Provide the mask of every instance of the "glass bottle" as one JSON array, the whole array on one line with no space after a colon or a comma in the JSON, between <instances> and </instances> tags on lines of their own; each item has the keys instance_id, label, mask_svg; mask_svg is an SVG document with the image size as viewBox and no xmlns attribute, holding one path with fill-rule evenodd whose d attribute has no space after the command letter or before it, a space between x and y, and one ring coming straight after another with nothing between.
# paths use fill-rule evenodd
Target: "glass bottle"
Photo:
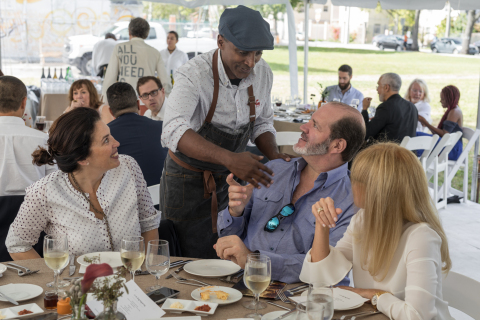
<instances>
[{"instance_id":1,"label":"glass bottle","mask_svg":"<svg viewBox=\"0 0 480 320\"><path fill-rule=\"evenodd\" d=\"M173 70L171 70L171 79L172 87L174 85Z\"/></svg>"},{"instance_id":2,"label":"glass bottle","mask_svg":"<svg viewBox=\"0 0 480 320\"><path fill-rule=\"evenodd\" d=\"M62 70L64 69L60 68L60 77L59 78L60 80L64 78L63 77Z\"/></svg>"},{"instance_id":3,"label":"glass bottle","mask_svg":"<svg viewBox=\"0 0 480 320\"><path fill-rule=\"evenodd\" d=\"M124 314L117 310L117 300L116 300L110 304L107 304L104 300L104 311L99 314L95 319L96 320L126 320L126 316Z\"/></svg>"},{"instance_id":4,"label":"glass bottle","mask_svg":"<svg viewBox=\"0 0 480 320\"><path fill-rule=\"evenodd\" d=\"M48 69L48 74L47 78L49 79L53 78L51 76L50 70L50 66Z\"/></svg>"},{"instance_id":5,"label":"glass bottle","mask_svg":"<svg viewBox=\"0 0 480 320\"><path fill-rule=\"evenodd\" d=\"M56 68L54 68L54 74L53 79L58 79L56 72Z\"/></svg>"},{"instance_id":6,"label":"glass bottle","mask_svg":"<svg viewBox=\"0 0 480 320\"><path fill-rule=\"evenodd\" d=\"M44 69L42 66L42 74L41 79L47 78L45 76L45 74Z\"/></svg>"}]
</instances>

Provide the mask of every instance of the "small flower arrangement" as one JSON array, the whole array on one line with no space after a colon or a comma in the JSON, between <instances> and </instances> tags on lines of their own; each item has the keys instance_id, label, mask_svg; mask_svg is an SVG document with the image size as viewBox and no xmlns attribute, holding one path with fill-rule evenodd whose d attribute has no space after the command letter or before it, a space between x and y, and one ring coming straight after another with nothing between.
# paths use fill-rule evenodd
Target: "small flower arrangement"
<instances>
[{"instance_id":1,"label":"small flower arrangement","mask_svg":"<svg viewBox=\"0 0 480 320\"><path fill-rule=\"evenodd\" d=\"M326 101L327 98L330 92L329 92L328 88L323 88L323 85L319 82L317 82L318 86L319 86L318 90L321 96L322 101Z\"/></svg>"}]
</instances>

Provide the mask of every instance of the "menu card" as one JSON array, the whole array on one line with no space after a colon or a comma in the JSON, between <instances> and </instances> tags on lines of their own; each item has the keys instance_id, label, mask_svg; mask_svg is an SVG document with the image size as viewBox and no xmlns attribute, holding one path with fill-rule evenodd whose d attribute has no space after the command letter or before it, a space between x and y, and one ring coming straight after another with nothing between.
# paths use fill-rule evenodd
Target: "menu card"
<instances>
[{"instance_id":1,"label":"menu card","mask_svg":"<svg viewBox=\"0 0 480 320\"><path fill-rule=\"evenodd\" d=\"M118 299L117 310L121 312L125 315L127 320L145 320L155 318L159 318L165 314L165 313L154 301L150 299L136 283L131 280L125 284L129 293L125 293ZM103 302L95 300L87 301L87 305L96 316L104 310Z\"/></svg>"}]
</instances>

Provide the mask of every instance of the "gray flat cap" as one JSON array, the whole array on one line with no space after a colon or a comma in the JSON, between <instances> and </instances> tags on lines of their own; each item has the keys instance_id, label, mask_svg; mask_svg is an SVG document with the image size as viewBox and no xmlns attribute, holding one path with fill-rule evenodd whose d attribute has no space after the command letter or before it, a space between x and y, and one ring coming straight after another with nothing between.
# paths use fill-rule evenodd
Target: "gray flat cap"
<instances>
[{"instance_id":1,"label":"gray flat cap","mask_svg":"<svg viewBox=\"0 0 480 320\"><path fill-rule=\"evenodd\" d=\"M268 22L266 22L258 11L239 5L238 7L225 10L220 18L219 27L219 33L225 37L229 41L233 43L238 49L246 51L273 50L274 48L274 39L270 31L270 26Z\"/></svg>"}]
</instances>

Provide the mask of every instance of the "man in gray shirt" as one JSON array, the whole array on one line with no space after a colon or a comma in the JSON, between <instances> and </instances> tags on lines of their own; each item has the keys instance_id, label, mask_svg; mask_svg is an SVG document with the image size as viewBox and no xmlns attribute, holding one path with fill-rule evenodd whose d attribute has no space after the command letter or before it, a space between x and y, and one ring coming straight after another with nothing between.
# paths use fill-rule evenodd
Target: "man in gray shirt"
<instances>
[{"instance_id":1,"label":"man in gray shirt","mask_svg":"<svg viewBox=\"0 0 480 320\"><path fill-rule=\"evenodd\" d=\"M338 70L339 84L327 87L326 90L328 90L329 94L327 98L328 102L335 101L341 102L353 106L354 103L356 107L361 113L362 109L362 102L364 98L363 94L358 90L353 87L350 82L353 76L353 72L352 68L348 65L342 65Z\"/></svg>"}]
</instances>

